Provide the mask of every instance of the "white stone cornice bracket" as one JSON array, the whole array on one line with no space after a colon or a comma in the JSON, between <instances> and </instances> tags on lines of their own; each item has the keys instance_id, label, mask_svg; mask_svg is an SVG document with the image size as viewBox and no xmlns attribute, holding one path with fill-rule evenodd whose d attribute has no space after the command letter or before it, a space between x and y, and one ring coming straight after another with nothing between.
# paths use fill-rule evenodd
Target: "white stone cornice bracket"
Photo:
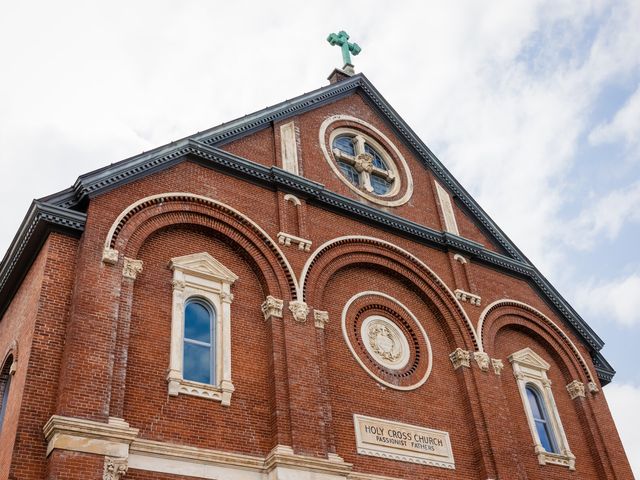
<instances>
[{"instance_id":1,"label":"white stone cornice bracket","mask_svg":"<svg viewBox=\"0 0 640 480\"><path fill-rule=\"evenodd\" d=\"M314 309L314 318L315 326L320 329L324 329L325 328L325 324L328 322L329 318L328 313L327 311L323 311L317 310Z\"/></svg>"},{"instance_id":2,"label":"white stone cornice bracket","mask_svg":"<svg viewBox=\"0 0 640 480\"><path fill-rule=\"evenodd\" d=\"M102 262L108 264L114 265L118 263L119 254L118 250L113 249L109 247L105 247L103 250L102 257Z\"/></svg>"},{"instance_id":3,"label":"white stone cornice bracket","mask_svg":"<svg viewBox=\"0 0 640 480\"><path fill-rule=\"evenodd\" d=\"M346 479L353 468L353 465L344 461L341 457L334 455L328 459L324 459L299 455L295 454L292 447L283 445L276 445L267 456L264 462L264 468L266 472L270 473L269 478L301 478L310 479L314 478L341 479ZM308 476L301 473L304 471L309 471L315 473Z\"/></svg>"},{"instance_id":4,"label":"white stone cornice bracket","mask_svg":"<svg viewBox=\"0 0 640 480\"><path fill-rule=\"evenodd\" d=\"M470 293L460 289L455 289L454 293L457 299L464 302L468 302L476 306L481 306L481 297L477 295Z\"/></svg>"},{"instance_id":5,"label":"white stone cornice bracket","mask_svg":"<svg viewBox=\"0 0 640 480\"><path fill-rule=\"evenodd\" d=\"M289 309L292 313L294 318L297 322L302 323L306 322L307 316L309 312L309 308L305 302L301 301L289 301Z\"/></svg>"},{"instance_id":6,"label":"white stone cornice bracket","mask_svg":"<svg viewBox=\"0 0 640 480\"><path fill-rule=\"evenodd\" d=\"M47 444L47 456L55 449L67 450L108 456L110 457L126 459L129 454L129 448L131 444L138 436L138 429L132 428L122 419L110 417L108 423L97 422L83 419L53 415L44 426L43 431Z\"/></svg>"},{"instance_id":7,"label":"white stone cornice bracket","mask_svg":"<svg viewBox=\"0 0 640 480\"><path fill-rule=\"evenodd\" d=\"M143 268L143 261L139 260L131 259L127 257L124 258L123 273L122 271L124 277L134 280L136 279L138 274L142 272Z\"/></svg>"},{"instance_id":8,"label":"white stone cornice bracket","mask_svg":"<svg viewBox=\"0 0 640 480\"><path fill-rule=\"evenodd\" d=\"M487 371L489 370L490 358L488 354L484 352L474 352L473 357L479 368L483 371Z\"/></svg>"},{"instance_id":9,"label":"white stone cornice bracket","mask_svg":"<svg viewBox=\"0 0 640 480\"><path fill-rule=\"evenodd\" d=\"M577 380L575 380L566 385L566 388L572 400L580 397L584 398L586 396L584 383Z\"/></svg>"},{"instance_id":10,"label":"white stone cornice bracket","mask_svg":"<svg viewBox=\"0 0 640 480\"><path fill-rule=\"evenodd\" d=\"M495 375L501 375L501 373L504 367L504 362L500 359L491 358L491 362Z\"/></svg>"},{"instance_id":11,"label":"white stone cornice bracket","mask_svg":"<svg viewBox=\"0 0 640 480\"><path fill-rule=\"evenodd\" d=\"M298 245L298 249L302 251L309 252L311 248L312 244L312 240L305 239L288 233L282 232L277 233L278 242L284 246Z\"/></svg>"},{"instance_id":12,"label":"white stone cornice bracket","mask_svg":"<svg viewBox=\"0 0 640 480\"><path fill-rule=\"evenodd\" d=\"M268 295L265 300L261 305L261 309L265 320L267 320L272 317L279 318L283 318L283 311L284 301L275 297Z\"/></svg>"},{"instance_id":13,"label":"white stone cornice bracket","mask_svg":"<svg viewBox=\"0 0 640 480\"><path fill-rule=\"evenodd\" d=\"M103 480L121 480L126 474L128 470L128 464L127 460L123 458L119 458L105 457L104 469L103 476Z\"/></svg>"},{"instance_id":14,"label":"white stone cornice bracket","mask_svg":"<svg viewBox=\"0 0 640 480\"><path fill-rule=\"evenodd\" d=\"M457 347L449 356L455 370L461 367L466 367L470 368L470 352Z\"/></svg>"}]
</instances>

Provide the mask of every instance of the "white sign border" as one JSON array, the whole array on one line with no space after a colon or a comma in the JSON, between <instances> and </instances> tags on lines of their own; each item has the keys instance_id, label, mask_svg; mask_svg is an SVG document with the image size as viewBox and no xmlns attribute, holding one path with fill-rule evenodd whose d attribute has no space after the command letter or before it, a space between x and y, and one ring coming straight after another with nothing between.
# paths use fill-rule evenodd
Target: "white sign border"
<instances>
[{"instance_id":1,"label":"white sign border","mask_svg":"<svg viewBox=\"0 0 640 480\"><path fill-rule=\"evenodd\" d=\"M381 418L371 417L354 413L353 415L357 454L359 454L400 461L449 469L455 469L455 465L449 433L445 431L441 431ZM424 457L430 454L425 453L421 456L417 454L413 455L406 453L406 450L393 447L380 445L375 448L371 448L370 443L365 443L361 436L359 425L359 420L365 420L386 423L410 429L419 429L437 433L445 436L448 449L448 457L450 461L435 460Z\"/></svg>"}]
</instances>

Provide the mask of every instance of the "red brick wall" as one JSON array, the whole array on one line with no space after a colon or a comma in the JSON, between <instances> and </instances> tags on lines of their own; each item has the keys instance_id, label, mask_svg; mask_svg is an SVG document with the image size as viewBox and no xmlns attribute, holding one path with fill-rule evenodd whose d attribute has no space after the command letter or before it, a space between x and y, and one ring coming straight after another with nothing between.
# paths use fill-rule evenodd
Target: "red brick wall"
<instances>
[{"instance_id":1,"label":"red brick wall","mask_svg":"<svg viewBox=\"0 0 640 480\"><path fill-rule=\"evenodd\" d=\"M234 451L265 456L272 447L269 421L271 400L269 386L272 381L269 365L270 352L268 323L263 320L259 302L254 300L267 297L252 267L238 251L238 246L226 242L213 231L183 227L159 231L146 242L138 258L143 260L145 269L136 280L134 294L134 312L132 316L124 416L133 427L140 428L140 437L163 441L169 441L206 448ZM231 306L232 316L232 374L235 388L230 407L223 407L220 402L189 396L167 397L166 371L169 365L169 349L171 317L172 272L168 267L170 258L200 252L208 252L239 276L233 287L234 300ZM185 425L199 425L216 434L206 434L199 428L184 429Z\"/></svg>"},{"instance_id":2,"label":"red brick wall","mask_svg":"<svg viewBox=\"0 0 640 480\"><path fill-rule=\"evenodd\" d=\"M52 414L57 393L60 364L74 271L74 262L77 240L53 232L42 248L0 324L0 345L6 346L15 338L18 344L18 368L11 384L10 401L0 442L0 478L41 479L44 475L46 446L41 429Z\"/></svg>"},{"instance_id":3,"label":"red brick wall","mask_svg":"<svg viewBox=\"0 0 640 480\"><path fill-rule=\"evenodd\" d=\"M36 331L26 385L18 434L25 453L14 457L15 479L42 478L44 470L42 426L51 413L105 421L109 415L123 415L143 438L264 456L276 443L292 445L296 453L319 456L335 451L361 471L408 478L586 478L632 478L602 393L572 402L563 386L576 378L587 383L575 360L532 318L490 330L485 345L489 354L507 365L501 377L474 367L454 371L447 355L457 347L474 350L473 340L458 305L430 271L413 265L408 255L370 244L340 246L328 252L312 267L307 288L310 307L330 312L325 332L314 328L312 312L305 324L296 323L285 305L285 318L265 321L259 307L268 293L292 300L274 253L249 228L204 205L185 203L181 212L168 205L156 205L136 214L122 230L116 248L144 263L144 270L132 284L122 278L122 264L108 266L100 260L105 237L115 218L132 202L150 195L169 192L191 192L229 205L255 221L272 238L296 223L281 223L282 194L186 161L149 177L118 188L91 200L86 228L80 243L59 235L52 235L0 325L0 347L10 340L7 331ZM169 364L169 331L171 316L171 271L166 267L171 257L207 251L240 277L232 290L232 376L236 388L229 407L199 398L167 395L166 371ZM433 348L433 370L425 385L411 392L400 392L377 384L354 359L341 336L340 315L346 300L362 290L380 290L398 299L421 320ZM398 145L413 172L415 192L409 203L389 211L439 230L442 224L432 189L433 179L413 154L357 94L297 117L304 175L348 197L363 201L334 176L318 147L318 127L326 116L344 112L374 124ZM539 467L531 448L531 440L507 356L528 345L550 362L555 397L576 459L577 472L555 466ZM449 431L456 463L455 472L355 454L353 412ZM328 240L347 235L371 236L396 244L424 262L452 290L462 287L454 280L450 254L303 203L305 236L313 241L313 250ZM472 325L477 325L482 310L493 301L508 298L528 303L562 327L593 369L587 350L570 328L527 282L472 262L468 266L483 306L462 305ZM226 146L229 151L266 165L277 165L278 135L269 128ZM47 464L49 478L64 478L73 466L90 478L102 467L97 457L55 452ZM495 249L480 227L457 211L458 222L464 235ZM311 253L281 246L297 276ZM130 320L121 307L132 291ZM154 474L132 471L132 478L165 478ZM128 340L123 338L123 327L130 327ZM122 402L113 390L123 388ZM522 322L532 322L526 334ZM0 460L8 449L2 444Z\"/></svg>"},{"instance_id":4,"label":"red brick wall","mask_svg":"<svg viewBox=\"0 0 640 480\"><path fill-rule=\"evenodd\" d=\"M47 248L45 246L27 274L20 288L0 322L0 362L4 361L5 356L14 340L17 342L18 350L16 357L19 367L12 379L9 394L7 408L0 436L0 478L7 478L14 448L14 442L18 425L27 369L31 347L31 342L37 310L37 306L42 280Z\"/></svg>"},{"instance_id":5,"label":"red brick wall","mask_svg":"<svg viewBox=\"0 0 640 480\"><path fill-rule=\"evenodd\" d=\"M39 478L45 478L48 480L80 480L99 479L103 478L104 466L104 457L100 455L96 455L59 450L55 450L50 454L46 477L36 477Z\"/></svg>"}]
</instances>

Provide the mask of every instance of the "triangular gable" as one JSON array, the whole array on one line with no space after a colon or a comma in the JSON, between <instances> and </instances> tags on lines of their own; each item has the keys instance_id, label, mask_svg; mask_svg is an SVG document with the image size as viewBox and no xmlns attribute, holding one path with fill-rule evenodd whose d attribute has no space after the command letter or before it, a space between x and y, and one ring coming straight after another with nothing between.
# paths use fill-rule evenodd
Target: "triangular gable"
<instances>
[{"instance_id":1,"label":"triangular gable","mask_svg":"<svg viewBox=\"0 0 640 480\"><path fill-rule=\"evenodd\" d=\"M208 130L80 176L71 188L44 198L37 203L41 207L48 205L64 211L84 210L89 199L119 186L168 168L188 158L208 168L220 169L254 182L285 189L302 196L321 206L343 212L351 217L389 229L425 244L455 249L489 265L528 278L590 348L594 359L601 359L602 371L601 379L613 376L614 372L598 352L604 344L591 328L507 237L388 103L362 73L352 77ZM360 93L393 127L397 135L411 147L444 188L451 192L507 253L503 255L489 250L469 239L432 229L327 190L323 185L285 171L277 167L267 167L231 154L217 147L267 127L272 124L338 100L356 92ZM0 267L1 281L8 275L15 277L14 267L21 264L9 254ZM18 232L10 248L18 252L34 239ZM34 222L40 222L50 217L36 217ZM0 310L7 306L2 303Z\"/></svg>"},{"instance_id":2,"label":"triangular gable","mask_svg":"<svg viewBox=\"0 0 640 480\"><path fill-rule=\"evenodd\" d=\"M512 363L516 363L530 367L537 370L541 370L548 371L550 368L550 364L532 350L532 349L528 347L514 353L507 358Z\"/></svg>"},{"instance_id":3,"label":"triangular gable","mask_svg":"<svg viewBox=\"0 0 640 480\"><path fill-rule=\"evenodd\" d=\"M87 196L92 197L122 184L142 177L174 164L179 158L192 153L189 144L198 144L202 146L217 147L270 126L273 122L287 119L352 94L357 91L384 117L388 120L398 136L416 151L417 156L430 171L438 178L441 185L446 188L461 201L475 220L486 229L489 235L512 259L531 265L524 255L483 210L424 143L411 129L363 74L358 74L346 80L327 86L246 116L220 125L142 154L80 176L74 185L72 192L57 200L57 205L70 207L83 200ZM218 153L222 153L219 149L215 148Z\"/></svg>"},{"instance_id":4,"label":"triangular gable","mask_svg":"<svg viewBox=\"0 0 640 480\"><path fill-rule=\"evenodd\" d=\"M169 265L171 270L181 270L183 273L207 279L211 279L221 281L225 283L234 283L239 277L218 261L208 253L203 252L172 258Z\"/></svg>"}]
</instances>

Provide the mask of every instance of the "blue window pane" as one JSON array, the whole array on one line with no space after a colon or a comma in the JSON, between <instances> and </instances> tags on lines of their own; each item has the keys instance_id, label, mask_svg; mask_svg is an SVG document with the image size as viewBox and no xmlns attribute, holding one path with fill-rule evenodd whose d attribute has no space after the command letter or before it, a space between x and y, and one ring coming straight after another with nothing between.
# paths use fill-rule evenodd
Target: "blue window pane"
<instances>
[{"instance_id":1,"label":"blue window pane","mask_svg":"<svg viewBox=\"0 0 640 480\"><path fill-rule=\"evenodd\" d=\"M546 422L535 421L536 428L542 447L548 452L554 453L555 449L551 440L551 436L548 430L548 426L547 426Z\"/></svg>"},{"instance_id":2,"label":"blue window pane","mask_svg":"<svg viewBox=\"0 0 640 480\"><path fill-rule=\"evenodd\" d=\"M333 142L333 148L336 148L346 154L353 156L355 156L355 148L352 140L350 137L342 136L336 138Z\"/></svg>"},{"instance_id":3,"label":"blue window pane","mask_svg":"<svg viewBox=\"0 0 640 480\"><path fill-rule=\"evenodd\" d=\"M185 309L185 338L199 341L207 343L211 343L211 312L202 304L198 302L189 302Z\"/></svg>"},{"instance_id":4,"label":"blue window pane","mask_svg":"<svg viewBox=\"0 0 640 480\"><path fill-rule=\"evenodd\" d=\"M360 177L358 172L350 165L346 163L342 162L338 162L338 166L345 177L355 186L359 186L360 182Z\"/></svg>"},{"instance_id":5,"label":"blue window pane","mask_svg":"<svg viewBox=\"0 0 640 480\"><path fill-rule=\"evenodd\" d=\"M531 387L527 387L526 389L529 403L531 411L535 420L544 420L540 406L539 399L537 394Z\"/></svg>"},{"instance_id":6,"label":"blue window pane","mask_svg":"<svg viewBox=\"0 0 640 480\"><path fill-rule=\"evenodd\" d=\"M378 152L369 145L365 143L365 152L370 154L373 158L373 166L382 170L383 170L387 171L388 169L387 165L386 165L382 159L382 158Z\"/></svg>"},{"instance_id":7,"label":"blue window pane","mask_svg":"<svg viewBox=\"0 0 640 480\"><path fill-rule=\"evenodd\" d=\"M389 192L392 185L384 179L373 175L370 178L372 187L375 193L379 195L383 195Z\"/></svg>"},{"instance_id":8,"label":"blue window pane","mask_svg":"<svg viewBox=\"0 0 640 480\"><path fill-rule=\"evenodd\" d=\"M204 383L211 384L213 379L211 377L211 347L184 342L184 358L183 375L184 379Z\"/></svg>"},{"instance_id":9,"label":"blue window pane","mask_svg":"<svg viewBox=\"0 0 640 480\"><path fill-rule=\"evenodd\" d=\"M550 429L548 418L545 408L539 393L532 386L527 386L526 389L527 397L529 405L534 421L539 440L543 448L548 452L557 453L557 451L551 430Z\"/></svg>"}]
</instances>

